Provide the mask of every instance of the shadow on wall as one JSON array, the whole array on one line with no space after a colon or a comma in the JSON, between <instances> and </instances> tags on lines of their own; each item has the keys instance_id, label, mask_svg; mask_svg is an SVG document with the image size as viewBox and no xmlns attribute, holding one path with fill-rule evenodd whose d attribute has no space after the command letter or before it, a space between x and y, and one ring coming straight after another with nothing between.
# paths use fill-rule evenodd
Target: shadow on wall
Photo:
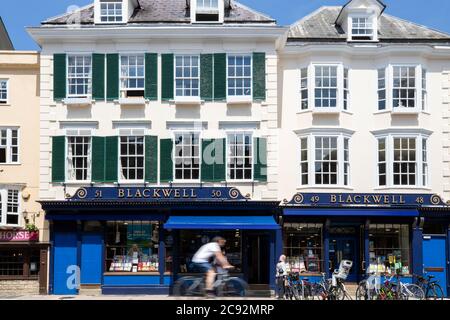
<instances>
[{"instance_id":1,"label":"shadow on wall","mask_svg":"<svg viewBox=\"0 0 450 320\"><path fill-rule=\"evenodd\" d=\"M337 114L313 114L313 125L316 126L339 126L340 124L339 113L335 113Z\"/></svg>"},{"instance_id":2,"label":"shadow on wall","mask_svg":"<svg viewBox=\"0 0 450 320\"><path fill-rule=\"evenodd\" d=\"M396 126L400 126L398 127L405 126L407 127L412 126L418 126L419 124L418 114L394 114L393 112L391 119L391 126L395 127Z\"/></svg>"},{"instance_id":3,"label":"shadow on wall","mask_svg":"<svg viewBox=\"0 0 450 320\"><path fill-rule=\"evenodd\" d=\"M227 108L227 116L236 117L252 116L252 106L248 104L236 104L232 105L228 105Z\"/></svg>"},{"instance_id":4,"label":"shadow on wall","mask_svg":"<svg viewBox=\"0 0 450 320\"><path fill-rule=\"evenodd\" d=\"M198 105L178 105L177 107L176 105L176 110L175 117L179 119L200 119L201 117L201 107Z\"/></svg>"},{"instance_id":5,"label":"shadow on wall","mask_svg":"<svg viewBox=\"0 0 450 320\"><path fill-rule=\"evenodd\" d=\"M90 106L67 106L67 119L91 119L92 117L92 107Z\"/></svg>"},{"instance_id":6,"label":"shadow on wall","mask_svg":"<svg viewBox=\"0 0 450 320\"><path fill-rule=\"evenodd\" d=\"M131 106L121 107L121 111L120 118L123 119L145 119L145 105L141 105L143 106Z\"/></svg>"}]
</instances>

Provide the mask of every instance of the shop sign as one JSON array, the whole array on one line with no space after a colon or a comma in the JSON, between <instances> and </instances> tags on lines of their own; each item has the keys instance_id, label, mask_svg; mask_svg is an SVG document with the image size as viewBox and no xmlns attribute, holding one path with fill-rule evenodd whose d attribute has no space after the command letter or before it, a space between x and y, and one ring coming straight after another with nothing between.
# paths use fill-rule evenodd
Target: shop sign
<instances>
[{"instance_id":1,"label":"shop sign","mask_svg":"<svg viewBox=\"0 0 450 320\"><path fill-rule=\"evenodd\" d=\"M19 242L34 241L38 241L39 239L39 233L35 231L29 232L31 231L18 230L20 231L12 230L0 230L0 242Z\"/></svg>"},{"instance_id":2,"label":"shop sign","mask_svg":"<svg viewBox=\"0 0 450 320\"><path fill-rule=\"evenodd\" d=\"M213 201L236 200L244 200L248 198L243 196L238 189L229 187L220 187L216 188L210 187L195 188L190 187L184 188L159 187L141 188L137 187L129 188L101 188L90 187L86 188L81 188L77 190L74 196L69 198L68 201L87 200L117 200L140 201L177 201L195 201L208 200Z\"/></svg>"},{"instance_id":3,"label":"shop sign","mask_svg":"<svg viewBox=\"0 0 450 320\"><path fill-rule=\"evenodd\" d=\"M410 207L433 206L447 206L447 204L442 201L441 197L435 194L375 194L339 193L298 193L293 197L291 201L285 201L284 205L324 206L399 206Z\"/></svg>"}]
</instances>

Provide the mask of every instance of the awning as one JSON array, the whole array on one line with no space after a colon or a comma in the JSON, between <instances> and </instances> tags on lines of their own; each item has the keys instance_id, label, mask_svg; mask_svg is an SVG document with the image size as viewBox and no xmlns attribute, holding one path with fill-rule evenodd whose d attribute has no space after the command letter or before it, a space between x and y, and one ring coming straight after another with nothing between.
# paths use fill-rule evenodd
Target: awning
<instances>
[{"instance_id":1,"label":"awning","mask_svg":"<svg viewBox=\"0 0 450 320\"><path fill-rule=\"evenodd\" d=\"M226 230L232 230L236 229L247 230L273 230L280 229L280 226L277 224L272 216L171 216L164 226L165 229L203 229Z\"/></svg>"},{"instance_id":2,"label":"awning","mask_svg":"<svg viewBox=\"0 0 450 320\"><path fill-rule=\"evenodd\" d=\"M289 208L283 210L284 216L354 216L360 216L365 217L369 216L388 217L418 217L419 213L417 209L401 209L379 208L360 208L356 209L346 208Z\"/></svg>"}]
</instances>

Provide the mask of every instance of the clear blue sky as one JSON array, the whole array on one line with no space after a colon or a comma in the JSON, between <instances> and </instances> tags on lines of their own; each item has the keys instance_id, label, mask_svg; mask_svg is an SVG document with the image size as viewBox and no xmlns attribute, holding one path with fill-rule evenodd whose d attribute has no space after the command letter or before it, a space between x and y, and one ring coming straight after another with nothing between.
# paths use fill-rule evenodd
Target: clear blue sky
<instances>
[{"instance_id":1,"label":"clear blue sky","mask_svg":"<svg viewBox=\"0 0 450 320\"><path fill-rule=\"evenodd\" d=\"M25 31L25 26L37 26L44 19L66 12L67 8L72 5L81 6L94 2L92 0L1 0L0 9L0 15L4 21L9 32L16 49L20 50L39 49ZM387 13L424 25L450 33L450 1L446 0L384 0L388 7ZM241 0L239 1L255 9L268 14L277 20L279 24L288 25L296 21L303 16L313 11L317 8L324 5L341 5L347 2L347 0Z\"/></svg>"}]
</instances>

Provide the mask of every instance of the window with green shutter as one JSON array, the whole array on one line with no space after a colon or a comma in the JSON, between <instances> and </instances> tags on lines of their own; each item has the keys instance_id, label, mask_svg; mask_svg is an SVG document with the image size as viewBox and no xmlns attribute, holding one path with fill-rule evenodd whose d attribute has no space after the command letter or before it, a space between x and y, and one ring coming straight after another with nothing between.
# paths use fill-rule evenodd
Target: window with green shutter
<instances>
[{"instance_id":1,"label":"window with green shutter","mask_svg":"<svg viewBox=\"0 0 450 320\"><path fill-rule=\"evenodd\" d=\"M266 100L266 57L265 53L254 53L253 56L253 99L262 101Z\"/></svg>"},{"instance_id":2,"label":"window with green shutter","mask_svg":"<svg viewBox=\"0 0 450 320\"><path fill-rule=\"evenodd\" d=\"M105 137L105 182L110 182L110 183L118 181L118 137L116 136Z\"/></svg>"},{"instance_id":3,"label":"window with green shutter","mask_svg":"<svg viewBox=\"0 0 450 320\"><path fill-rule=\"evenodd\" d=\"M225 147L226 142L225 139L206 139L202 141L202 156L201 179L204 182L220 182L225 181L226 177L226 171Z\"/></svg>"},{"instance_id":4,"label":"window with green shutter","mask_svg":"<svg viewBox=\"0 0 450 320\"><path fill-rule=\"evenodd\" d=\"M172 156L173 152L173 139L161 139L160 142L160 182L169 182L173 181L173 160Z\"/></svg>"},{"instance_id":5,"label":"window with green shutter","mask_svg":"<svg viewBox=\"0 0 450 320\"><path fill-rule=\"evenodd\" d=\"M268 181L267 180L267 138L254 138L254 180L264 182Z\"/></svg>"},{"instance_id":6,"label":"window with green shutter","mask_svg":"<svg viewBox=\"0 0 450 320\"><path fill-rule=\"evenodd\" d=\"M52 138L52 182L65 182L65 162L66 156L65 152L66 136L56 136Z\"/></svg>"},{"instance_id":7,"label":"window with green shutter","mask_svg":"<svg viewBox=\"0 0 450 320\"><path fill-rule=\"evenodd\" d=\"M92 182L105 182L105 143L106 137L92 137Z\"/></svg>"},{"instance_id":8,"label":"window with green shutter","mask_svg":"<svg viewBox=\"0 0 450 320\"><path fill-rule=\"evenodd\" d=\"M53 78L54 100L61 100L66 98L66 84L67 80L66 59L66 54L54 54L53 67L54 69Z\"/></svg>"},{"instance_id":9,"label":"window with green shutter","mask_svg":"<svg viewBox=\"0 0 450 320\"><path fill-rule=\"evenodd\" d=\"M115 100L119 98L119 54L107 54L107 100L112 101L110 100Z\"/></svg>"},{"instance_id":10,"label":"window with green shutter","mask_svg":"<svg viewBox=\"0 0 450 320\"><path fill-rule=\"evenodd\" d=\"M201 85L200 87L201 99L207 101L212 101L213 95L213 54L202 54L200 57L201 73L201 77L200 81Z\"/></svg>"},{"instance_id":11,"label":"window with green shutter","mask_svg":"<svg viewBox=\"0 0 450 320\"><path fill-rule=\"evenodd\" d=\"M145 181L151 183L157 183L158 157L158 136L145 136Z\"/></svg>"},{"instance_id":12,"label":"window with green shutter","mask_svg":"<svg viewBox=\"0 0 450 320\"><path fill-rule=\"evenodd\" d=\"M158 100L158 56L156 53L146 53L145 56L145 98L154 101Z\"/></svg>"},{"instance_id":13,"label":"window with green shutter","mask_svg":"<svg viewBox=\"0 0 450 320\"><path fill-rule=\"evenodd\" d=\"M105 100L105 54L93 54L92 82L92 95L93 99L98 100Z\"/></svg>"},{"instance_id":14,"label":"window with green shutter","mask_svg":"<svg viewBox=\"0 0 450 320\"><path fill-rule=\"evenodd\" d=\"M226 68L227 65L226 60L226 53L220 54L214 54L214 88L213 93L214 91L214 101L225 101L227 96L226 91L227 86L226 81L227 81L226 77L227 73Z\"/></svg>"},{"instance_id":15,"label":"window with green shutter","mask_svg":"<svg viewBox=\"0 0 450 320\"><path fill-rule=\"evenodd\" d=\"M162 88L162 100L167 101L174 99L174 54L162 54L162 78L161 82Z\"/></svg>"}]
</instances>

